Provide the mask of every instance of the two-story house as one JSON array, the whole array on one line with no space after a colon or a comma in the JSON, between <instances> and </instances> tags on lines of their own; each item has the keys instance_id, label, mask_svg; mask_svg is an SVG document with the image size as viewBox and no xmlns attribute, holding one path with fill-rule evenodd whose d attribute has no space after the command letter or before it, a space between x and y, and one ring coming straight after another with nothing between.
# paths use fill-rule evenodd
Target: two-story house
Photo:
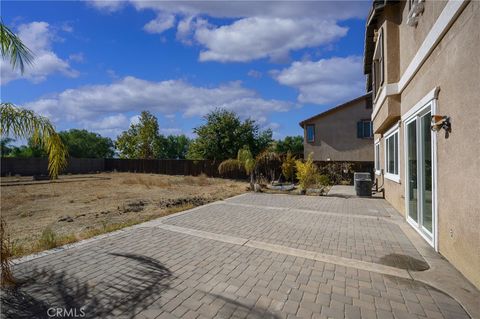
<instances>
[{"instance_id":1,"label":"two-story house","mask_svg":"<svg viewBox=\"0 0 480 319\"><path fill-rule=\"evenodd\" d=\"M315 161L321 162L328 161L373 163L373 135L371 117L372 113L371 94L369 93L331 108L326 111L306 119L298 124L304 129L304 157L306 158L311 152Z\"/></svg>"},{"instance_id":2,"label":"two-story house","mask_svg":"<svg viewBox=\"0 0 480 319\"><path fill-rule=\"evenodd\" d=\"M373 122L376 178L383 187L386 199L403 214L408 223L437 251L445 257L476 286L480 287L480 79L480 2L464 0L436 1L432 0L381 1L375 0L368 17L366 29L364 71L367 76L367 91L373 91Z\"/></svg>"}]
</instances>

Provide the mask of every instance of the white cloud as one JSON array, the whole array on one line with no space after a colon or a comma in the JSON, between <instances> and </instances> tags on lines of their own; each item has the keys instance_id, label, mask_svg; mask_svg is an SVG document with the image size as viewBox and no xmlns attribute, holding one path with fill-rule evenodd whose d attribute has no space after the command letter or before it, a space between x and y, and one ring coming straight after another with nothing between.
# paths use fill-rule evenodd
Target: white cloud
<instances>
[{"instance_id":1,"label":"white cloud","mask_svg":"<svg viewBox=\"0 0 480 319\"><path fill-rule=\"evenodd\" d=\"M139 123L140 121L140 115L135 115L131 117L130 116L129 125L135 125Z\"/></svg>"},{"instance_id":2,"label":"white cloud","mask_svg":"<svg viewBox=\"0 0 480 319\"><path fill-rule=\"evenodd\" d=\"M94 7L104 12L106 12L111 13L116 11L123 7L125 5L126 1L120 0L91 0L86 3L88 3Z\"/></svg>"},{"instance_id":3,"label":"white cloud","mask_svg":"<svg viewBox=\"0 0 480 319\"><path fill-rule=\"evenodd\" d=\"M100 119L101 120L91 121L86 121L84 122L88 128L95 129L95 128L100 129L108 129L123 128L129 125L130 124L130 120L124 114L120 113L119 114L115 114L106 116Z\"/></svg>"},{"instance_id":4,"label":"white cloud","mask_svg":"<svg viewBox=\"0 0 480 319\"><path fill-rule=\"evenodd\" d=\"M160 128L160 133L164 135L180 135L185 133L179 128Z\"/></svg>"},{"instance_id":5,"label":"white cloud","mask_svg":"<svg viewBox=\"0 0 480 319\"><path fill-rule=\"evenodd\" d=\"M129 118L125 115L121 113L109 115L99 119L93 119L83 120L78 123L81 127L86 129L90 131L96 132L102 135L111 137L115 137L128 128L130 124Z\"/></svg>"},{"instance_id":6,"label":"white cloud","mask_svg":"<svg viewBox=\"0 0 480 319\"><path fill-rule=\"evenodd\" d=\"M159 34L166 30L170 29L170 28L174 27L175 23L175 15L169 14L160 14L158 15L157 15L156 19L152 20L149 22L144 26L144 30L150 33L155 33Z\"/></svg>"},{"instance_id":7,"label":"white cloud","mask_svg":"<svg viewBox=\"0 0 480 319\"><path fill-rule=\"evenodd\" d=\"M249 76L257 79L261 78L263 74L260 71L252 69L253 70L249 70L247 74Z\"/></svg>"},{"instance_id":8,"label":"white cloud","mask_svg":"<svg viewBox=\"0 0 480 319\"><path fill-rule=\"evenodd\" d=\"M135 116L129 119L123 114L130 113L136 114L144 110L167 115L179 112L185 117L202 116L216 108L220 107L237 112L242 118L251 117L261 123L267 122L267 115L273 112L282 112L287 111L292 107L292 103L284 101L262 99L255 91L242 87L241 82L233 82L215 87L197 87L180 80L172 80L157 82L147 81L133 77L125 77L117 82L105 85L86 86L75 89L69 89L55 95L24 104L25 106L51 118L57 122L64 121L78 123L90 127L96 126L102 129L115 129L118 125L126 128L131 123L137 120Z\"/></svg>"},{"instance_id":9,"label":"white cloud","mask_svg":"<svg viewBox=\"0 0 480 319\"><path fill-rule=\"evenodd\" d=\"M147 23L145 27L146 32L160 33L173 27L177 19L177 40L189 45L196 41L205 48L198 57L202 61L218 61L225 62L230 61L243 62L268 57L276 61L285 61L290 51L323 45L327 45L346 34L347 29L338 25L337 21L353 18L363 18L367 15L370 5L368 1L232 1L161 1L128 0L124 2L96 0L90 3L100 10L110 12L121 9L122 4L129 3L139 10L152 10L157 14L157 18ZM208 17L234 19L233 23L220 26L212 26L211 21L207 21Z\"/></svg>"},{"instance_id":10,"label":"white cloud","mask_svg":"<svg viewBox=\"0 0 480 319\"><path fill-rule=\"evenodd\" d=\"M73 61L79 63L84 62L85 58L84 59L84 54L81 52L78 53L70 54L68 59L69 61Z\"/></svg>"},{"instance_id":11,"label":"white cloud","mask_svg":"<svg viewBox=\"0 0 480 319\"><path fill-rule=\"evenodd\" d=\"M159 12L167 12L181 14L187 16L207 15L216 18L239 18L257 16L298 17L314 17L328 19L346 19L354 17L364 18L372 4L367 1L258 1L254 2L250 1L231 1L227 2L223 0L203 1L147 1L143 0L117 1L112 0L108 1L103 0L91 1L91 4L101 10L108 11L119 10L125 3L129 2L138 10L150 9Z\"/></svg>"},{"instance_id":12,"label":"white cloud","mask_svg":"<svg viewBox=\"0 0 480 319\"><path fill-rule=\"evenodd\" d=\"M196 30L195 35L196 40L208 49L200 53L199 61L244 62L267 57L277 60L288 56L290 51L310 47L316 47L328 43L345 35L348 29L337 25L334 21L328 21L313 19L296 19L253 17L239 20L230 25L213 28L204 27Z\"/></svg>"},{"instance_id":13,"label":"white cloud","mask_svg":"<svg viewBox=\"0 0 480 319\"><path fill-rule=\"evenodd\" d=\"M336 103L344 101L358 96L364 93L365 84L362 69L363 64L361 56L351 56L349 57L335 57L328 59L322 59L318 61L296 61L289 67L280 71L276 71L272 73L274 78L280 83L284 85L293 87L299 90L298 101L302 103L313 103L317 104Z\"/></svg>"},{"instance_id":14,"label":"white cloud","mask_svg":"<svg viewBox=\"0 0 480 319\"><path fill-rule=\"evenodd\" d=\"M2 85L20 78L24 78L36 83L43 81L51 74L58 73L62 74L68 77L75 77L79 75L79 72L71 68L67 60L60 59L52 49L52 43L54 40L55 34L50 27L48 23L44 22L31 22L33 23L23 24L18 27L18 35L27 47L33 52L34 56L33 65L27 65L23 76L18 69L13 70L8 60L0 60L1 82Z\"/></svg>"}]
</instances>

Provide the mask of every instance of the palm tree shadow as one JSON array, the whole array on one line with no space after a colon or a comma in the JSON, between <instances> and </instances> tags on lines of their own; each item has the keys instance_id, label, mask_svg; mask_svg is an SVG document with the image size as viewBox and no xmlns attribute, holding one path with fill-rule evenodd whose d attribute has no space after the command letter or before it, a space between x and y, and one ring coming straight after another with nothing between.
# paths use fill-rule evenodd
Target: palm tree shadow
<instances>
[{"instance_id":1,"label":"palm tree shadow","mask_svg":"<svg viewBox=\"0 0 480 319\"><path fill-rule=\"evenodd\" d=\"M129 254L111 253L111 255L128 259L126 265L115 278L108 278L109 282L102 282L101 290L84 280L82 281L66 273L43 269L44 270L33 269L28 277L20 278L19 283L16 287L3 290L1 296L2 318L30 318L52 318L51 314L59 308L62 313L61 318L102 318L112 314L132 318L138 313L160 298L163 291L169 289L172 275L171 271L153 258L135 254Z\"/></svg>"},{"instance_id":2,"label":"palm tree shadow","mask_svg":"<svg viewBox=\"0 0 480 319\"><path fill-rule=\"evenodd\" d=\"M266 309L260 307L254 306L253 307L242 303L236 300L228 298L228 297L216 294L211 293L207 293L216 298L225 301L225 307L231 309L229 312L233 313L237 308L243 310L248 313L248 318L269 319L280 319L280 316Z\"/></svg>"}]
</instances>

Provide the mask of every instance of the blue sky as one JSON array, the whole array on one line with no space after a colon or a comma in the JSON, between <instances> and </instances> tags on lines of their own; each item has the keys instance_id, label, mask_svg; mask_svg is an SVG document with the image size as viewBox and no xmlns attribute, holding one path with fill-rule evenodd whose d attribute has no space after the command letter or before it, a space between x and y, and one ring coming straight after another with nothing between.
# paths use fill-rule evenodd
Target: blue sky
<instances>
[{"instance_id":1,"label":"blue sky","mask_svg":"<svg viewBox=\"0 0 480 319\"><path fill-rule=\"evenodd\" d=\"M1 1L2 20L17 33L36 55L35 63L22 75L10 68L8 62L1 61L1 100L30 108L52 119L59 130L74 128L84 128L113 138L126 129L142 110L149 110L158 117L162 133L192 135L192 128L200 124L202 116L219 106L235 111L243 118L250 117L258 121L262 128L271 128L276 138L302 134L299 121L364 93L364 77L362 73L362 61L365 19L370 1L247 2L243 1L174 2L129 0L125 1L55 1L49 2Z\"/></svg>"}]
</instances>

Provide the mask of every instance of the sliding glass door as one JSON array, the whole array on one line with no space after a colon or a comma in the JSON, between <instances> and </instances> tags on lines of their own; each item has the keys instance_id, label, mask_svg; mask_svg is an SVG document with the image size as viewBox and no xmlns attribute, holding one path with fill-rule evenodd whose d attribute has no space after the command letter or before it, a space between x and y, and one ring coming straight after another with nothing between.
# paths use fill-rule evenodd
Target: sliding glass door
<instances>
[{"instance_id":1,"label":"sliding glass door","mask_svg":"<svg viewBox=\"0 0 480 319\"><path fill-rule=\"evenodd\" d=\"M431 107L427 106L405 122L406 180L406 198L407 220L420 232L425 236L432 245L434 237L433 224L434 226L433 199L432 192L433 188L432 133L430 129L431 117Z\"/></svg>"}]
</instances>

